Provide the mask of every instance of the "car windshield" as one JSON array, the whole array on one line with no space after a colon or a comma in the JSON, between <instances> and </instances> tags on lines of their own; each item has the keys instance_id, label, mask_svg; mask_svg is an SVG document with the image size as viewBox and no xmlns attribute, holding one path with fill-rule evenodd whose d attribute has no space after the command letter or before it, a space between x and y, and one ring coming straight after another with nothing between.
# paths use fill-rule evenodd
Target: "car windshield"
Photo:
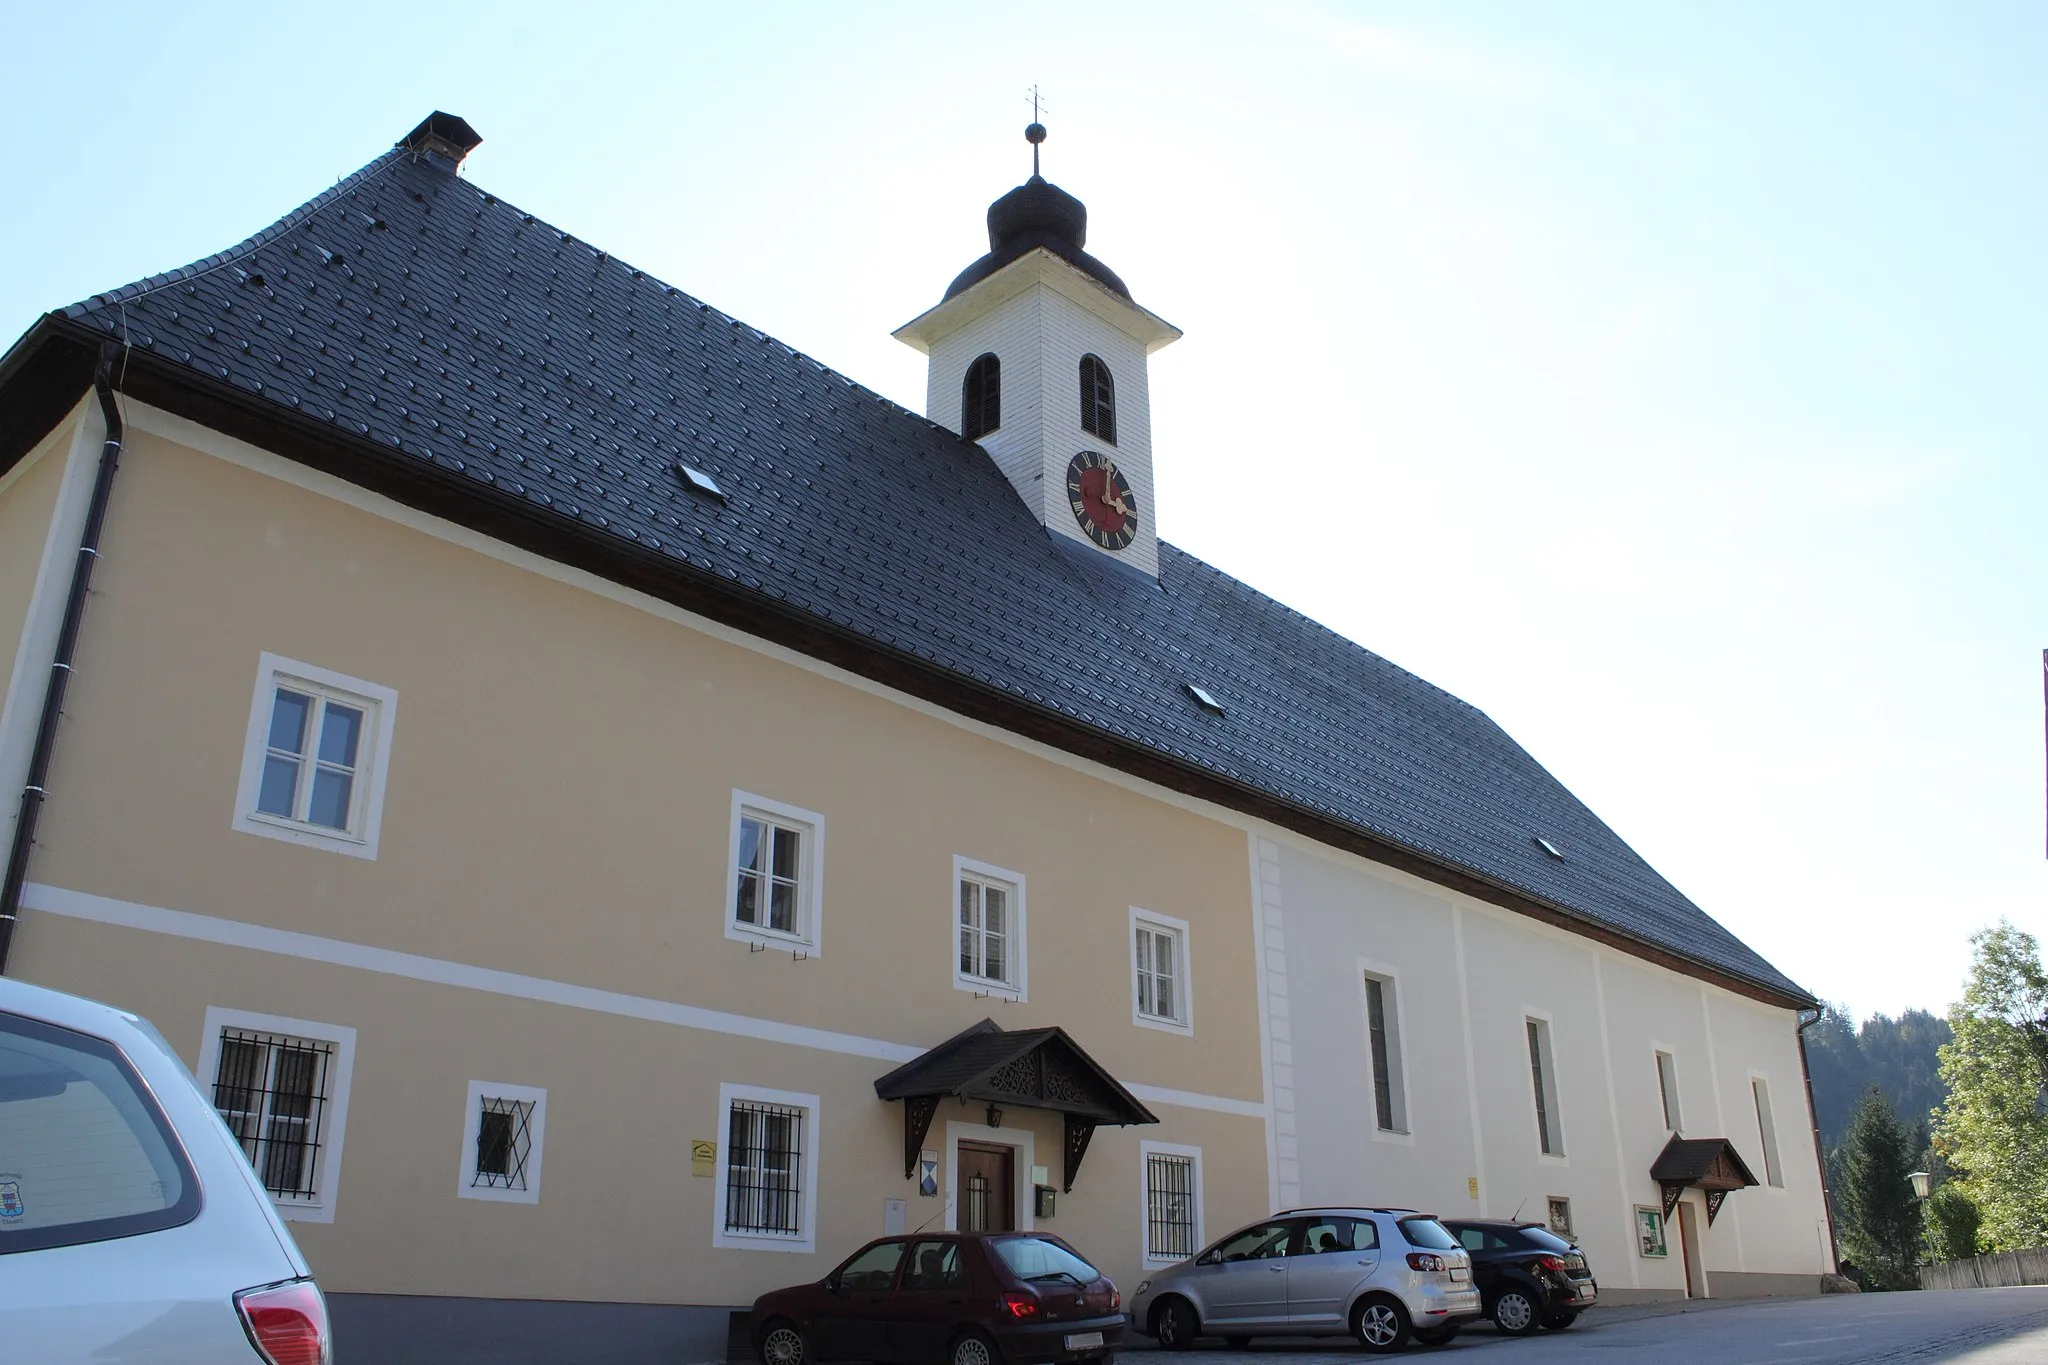
<instances>
[{"instance_id":1,"label":"car windshield","mask_svg":"<svg viewBox=\"0 0 2048 1365\"><path fill-rule=\"evenodd\" d=\"M1027 1282L1065 1280L1084 1286L1102 1277L1095 1267L1063 1246L1040 1237L1018 1237L993 1242L993 1248L1005 1265L1021 1279Z\"/></svg>"},{"instance_id":2,"label":"car windshield","mask_svg":"<svg viewBox=\"0 0 2048 1365\"><path fill-rule=\"evenodd\" d=\"M1413 1246L1432 1249L1457 1249L1461 1245L1438 1220L1432 1217L1419 1216L1398 1219L1399 1226L1408 1243Z\"/></svg>"},{"instance_id":3,"label":"car windshield","mask_svg":"<svg viewBox=\"0 0 2048 1365\"><path fill-rule=\"evenodd\" d=\"M1520 1229L1522 1236L1533 1246L1542 1250L1561 1253L1576 1250L1569 1242L1540 1226L1527 1226Z\"/></svg>"}]
</instances>

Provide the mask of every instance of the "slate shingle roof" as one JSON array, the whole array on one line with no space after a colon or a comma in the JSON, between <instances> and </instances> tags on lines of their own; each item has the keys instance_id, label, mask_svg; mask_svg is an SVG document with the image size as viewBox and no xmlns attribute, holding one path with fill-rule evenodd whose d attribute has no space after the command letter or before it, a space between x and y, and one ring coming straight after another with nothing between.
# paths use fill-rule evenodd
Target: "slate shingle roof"
<instances>
[{"instance_id":1,"label":"slate shingle roof","mask_svg":"<svg viewBox=\"0 0 2048 1365\"><path fill-rule=\"evenodd\" d=\"M1600 936L1647 946L1790 1003L1810 997L1678 892L1483 713L1172 546L1161 544L1159 585L1045 532L980 448L451 173L448 163L398 148L229 252L64 309L50 324L122 339L155 362L438 474L476 499L618 541L675 575L715 575L732 593L768 602L1114 740L1119 752L1159 760L1555 910ZM685 490L674 471L679 460L710 472L730 497L724 504ZM1226 703L1220 717L1191 702L1183 684L1195 681Z\"/></svg>"},{"instance_id":2,"label":"slate shingle roof","mask_svg":"<svg viewBox=\"0 0 2048 1365\"><path fill-rule=\"evenodd\" d=\"M918 1097L1008 1098L1027 1094L1047 1102L1046 1107L1093 1117L1112 1124L1151 1124L1159 1120L1059 1027L1007 1031L986 1018L874 1081L875 1094L886 1101ZM1041 1051L1047 1054L1027 1076L1019 1076L1012 1065ZM1045 1084L1045 1070L1052 1072L1053 1084Z\"/></svg>"}]
</instances>

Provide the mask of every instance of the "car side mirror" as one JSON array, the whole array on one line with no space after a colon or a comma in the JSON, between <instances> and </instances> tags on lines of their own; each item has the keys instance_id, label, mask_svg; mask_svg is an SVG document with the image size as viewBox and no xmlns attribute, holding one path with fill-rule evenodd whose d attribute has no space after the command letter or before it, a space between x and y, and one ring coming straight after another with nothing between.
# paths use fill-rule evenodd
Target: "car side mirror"
<instances>
[{"instance_id":1,"label":"car side mirror","mask_svg":"<svg viewBox=\"0 0 2048 1365\"><path fill-rule=\"evenodd\" d=\"M1210 1250L1197 1259L1196 1264L1200 1266L1205 1266L1219 1264L1221 1260L1220 1251Z\"/></svg>"}]
</instances>

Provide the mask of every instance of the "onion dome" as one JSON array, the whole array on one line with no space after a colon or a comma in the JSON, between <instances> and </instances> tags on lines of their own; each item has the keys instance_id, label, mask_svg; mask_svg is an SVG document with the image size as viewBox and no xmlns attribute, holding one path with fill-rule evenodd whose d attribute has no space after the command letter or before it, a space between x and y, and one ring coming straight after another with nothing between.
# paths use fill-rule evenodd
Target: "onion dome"
<instances>
[{"instance_id":1,"label":"onion dome","mask_svg":"<svg viewBox=\"0 0 2048 1365\"><path fill-rule=\"evenodd\" d=\"M1132 299L1128 288L1111 269L1084 251L1088 215L1084 203L1034 172L1031 178L990 205L987 216L990 251L960 274L945 291L945 299L953 298L1031 251L1043 246L1126 300ZM1026 136L1035 146L1044 139L1042 126L1034 123Z\"/></svg>"}]
</instances>

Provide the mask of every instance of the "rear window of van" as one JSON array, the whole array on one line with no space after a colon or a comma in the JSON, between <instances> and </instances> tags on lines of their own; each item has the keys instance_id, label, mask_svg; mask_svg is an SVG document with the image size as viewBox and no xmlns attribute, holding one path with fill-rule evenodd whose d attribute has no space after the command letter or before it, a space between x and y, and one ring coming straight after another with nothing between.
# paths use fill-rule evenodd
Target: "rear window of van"
<instances>
[{"instance_id":1,"label":"rear window of van","mask_svg":"<svg viewBox=\"0 0 2048 1365\"><path fill-rule=\"evenodd\" d=\"M136 1235L179 1225L198 1215L200 1199L196 1177L167 1120L120 1050L106 1040L7 1013L0 1013L0 1255Z\"/></svg>"}]
</instances>

